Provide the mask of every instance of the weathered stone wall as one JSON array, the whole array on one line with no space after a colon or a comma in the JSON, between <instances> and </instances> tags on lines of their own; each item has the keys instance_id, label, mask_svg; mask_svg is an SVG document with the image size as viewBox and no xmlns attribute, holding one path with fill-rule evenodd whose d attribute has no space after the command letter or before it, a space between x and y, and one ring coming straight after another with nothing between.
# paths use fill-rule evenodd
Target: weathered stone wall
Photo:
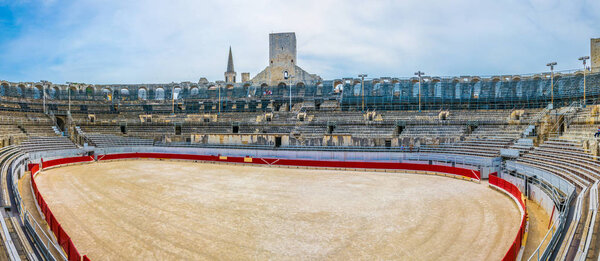
<instances>
[{"instance_id":1,"label":"weathered stone wall","mask_svg":"<svg viewBox=\"0 0 600 261\"><path fill-rule=\"evenodd\" d=\"M282 83L286 85L287 87L290 83L295 86L296 84L301 83L305 85L314 85L320 82L321 78L313 74L308 73L301 68L297 66L290 68L286 66L269 66L262 71L258 74L251 80L254 85L259 86L263 84L266 84L270 86L277 86ZM284 71L288 71L289 75L295 76L291 79L284 79L283 74Z\"/></svg>"},{"instance_id":2,"label":"weathered stone wall","mask_svg":"<svg viewBox=\"0 0 600 261\"><path fill-rule=\"evenodd\" d=\"M594 73L595 72L600 72L600 38L592 38L591 41L591 65Z\"/></svg>"},{"instance_id":3,"label":"weathered stone wall","mask_svg":"<svg viewBox=\"0 0 600 261\"><path fill-rule=\"evenodd\" d=\"M293 65L297 62L297 58L296 39L295 33L273 33L269 35L269 65L280 66L289 66L291 70Z\"/></svg>"}]
</instances>

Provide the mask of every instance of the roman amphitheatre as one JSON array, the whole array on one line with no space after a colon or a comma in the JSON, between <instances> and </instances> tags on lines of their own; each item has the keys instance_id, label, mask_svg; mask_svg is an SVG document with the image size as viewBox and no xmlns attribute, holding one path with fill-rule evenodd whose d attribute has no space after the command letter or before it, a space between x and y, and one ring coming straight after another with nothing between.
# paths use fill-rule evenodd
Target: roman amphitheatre
<instances>
[{"instance_id":1,"label":"roman amphitheatre","mask_svg":"<svg viewBox=\"0 0 600 261\"><path fill-rule=\"evenodd\" d=\"M266 68L252 76L244 71L238 80L232 48L226 53L225 80L170 83L118 84L54 83L47 81L15 82L0 79L0 201L0 260L296 260L396 259L401 260L566 260L599 259L598 182L600 178L600 147L595 133L600 120L600 39L590 39L590 54L581 58L583 68L558 71L557 63L548 63L548 73L442 77L425 75L420 71L409 77L370 77L364 74L326 80L299 67L295 33L273 33L269 35L269 55Z\"/></svg>"}]
</instances>

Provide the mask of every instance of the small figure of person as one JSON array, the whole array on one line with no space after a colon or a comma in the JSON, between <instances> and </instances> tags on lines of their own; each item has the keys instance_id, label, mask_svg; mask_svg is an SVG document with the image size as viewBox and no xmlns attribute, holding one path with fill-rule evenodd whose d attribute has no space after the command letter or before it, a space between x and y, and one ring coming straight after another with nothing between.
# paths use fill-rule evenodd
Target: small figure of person
<instances>
[{"instance_id":1,"label":"small figure of person","mask_svg":"<svg viewBox=\"0 0 600 261\"><path fill-rule=\"evenodd\" d=\"M600 135L600 126L599 126L597 131L594 135L595 138L598 138Z\"/></svg>"}]
</instances>

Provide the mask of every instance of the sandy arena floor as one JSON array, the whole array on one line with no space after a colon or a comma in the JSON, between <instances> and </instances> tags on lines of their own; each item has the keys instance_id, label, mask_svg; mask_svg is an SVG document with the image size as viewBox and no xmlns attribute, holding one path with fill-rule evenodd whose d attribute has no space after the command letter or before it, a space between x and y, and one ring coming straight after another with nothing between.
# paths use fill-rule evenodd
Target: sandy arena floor
<instances>
[{"instance_id":1,"label":"sandy arena floor","mask_svg":"<svg viewBox=\"0 0 600 261\"><path fill-rule=\"evenodd\" d=\"M519 219L518 208L508 197L481 184L443 177L425 175L276 168L205 164L186 162L136 160L69 166L45 171L36 177L39 188L53 212L82 254L86 254L93 260L194 260L213 259L236 260L259 259L323 259L482 260L500 260L516 235Z\"/></svg>"}]
</instances>

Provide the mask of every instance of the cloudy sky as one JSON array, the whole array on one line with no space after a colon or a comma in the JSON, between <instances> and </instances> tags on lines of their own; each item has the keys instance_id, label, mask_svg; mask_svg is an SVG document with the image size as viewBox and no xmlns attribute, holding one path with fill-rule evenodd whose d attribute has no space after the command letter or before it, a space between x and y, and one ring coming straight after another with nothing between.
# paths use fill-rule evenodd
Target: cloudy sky
<instances>
[{"instance_id":1,"label":"cloudy sky","mask_svg":"<svg viewBox=\"0 0 600 261\"><path fill-rule=\"evenodd\" d=\"M196 82L202 76L212 81L224 79L228 47L232 46L236 72L250 72L253 77L266 66L268 61L268 33L295 31L298 43L298 64L309 72L318 74L327 79L351 77L363 72L373 77L387 76L408 77L418 70L437 76L517 74L545 71L547 62L558 61L558 71L582 67L577 58L589 54L590 37L600 37L600 0L424 0L372 1L336 0L272 1L126 0L0 0L0 79L12 81L36 81L102 83L162 83L188 81Z\"/></svg>"}]
</instances>

